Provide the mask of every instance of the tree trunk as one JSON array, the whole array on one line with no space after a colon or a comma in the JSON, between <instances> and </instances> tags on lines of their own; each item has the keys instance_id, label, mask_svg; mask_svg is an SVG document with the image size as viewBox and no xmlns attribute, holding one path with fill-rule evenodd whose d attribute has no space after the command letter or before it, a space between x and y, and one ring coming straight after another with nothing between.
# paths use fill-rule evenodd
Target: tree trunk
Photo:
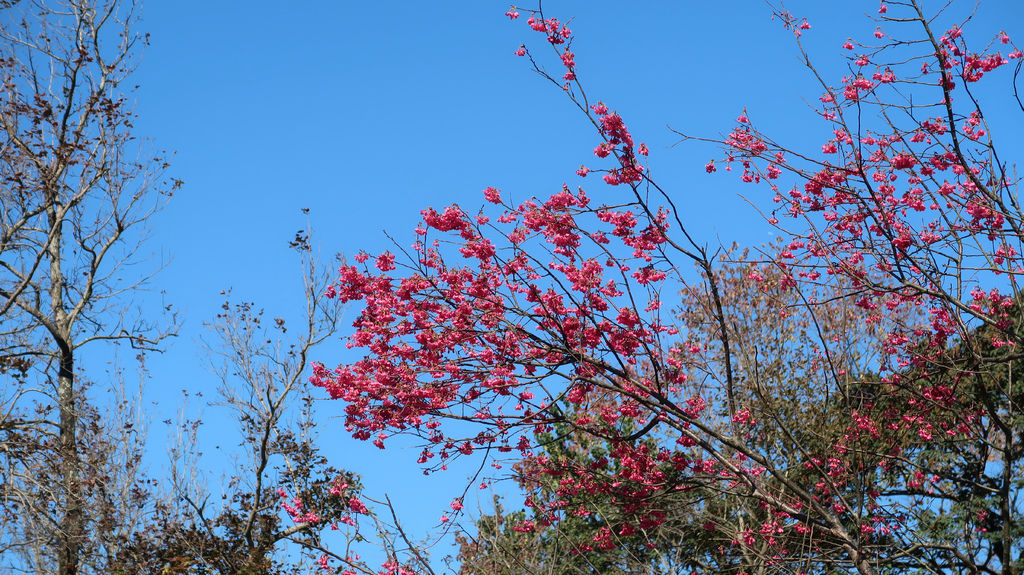
<instances>
[{"instance_id":1,"label":"tree trunk","mask_svg":"<svg viewBox=\"0 0 1024 575\"><path fill-rule=\"evenodd\" d=\"M77 438L78 417L74 365L74 348L71 332L73 320L67 312L64 292L65 280L61 266L63 259L63 220L58 215L60 200L57 194L53 192L48 209L53 238L48 250L50 283L49 290L52 327L50 332L58 351L57 395L59 414L59 453L63 500L54 501L63 511L55 544L57 553L57 571L59 575L76 575L79 570L81 543L84 519L81 493L80 462ZM51 189L58 189L55 183Z\"/></svg>"},{"instance_id":2,"label":"tree trunk","mask_svg":"<svg viewBox=\"0 0 1024 575\"><path fill-rule=\"evenodd\" d=\"M80 476L80 466L77 441L77 414L73 351L69 348L61 352L58 380L58 398L60 414L60 451L64 498L64 515L60 524L58 547L58 575L73 575L78 573L81 538L83 534L83 518Z\"/></svg>"}]
</instances>

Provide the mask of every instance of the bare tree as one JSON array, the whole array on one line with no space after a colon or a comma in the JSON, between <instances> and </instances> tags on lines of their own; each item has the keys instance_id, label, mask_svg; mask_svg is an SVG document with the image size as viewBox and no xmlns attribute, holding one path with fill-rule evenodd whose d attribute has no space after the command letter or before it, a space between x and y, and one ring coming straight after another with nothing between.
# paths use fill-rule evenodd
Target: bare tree
<instances>
[{"instance_id":1,"label":"bare tree","mask_svg":"<svg viewBox=\"0 0 1024 575\"><path fill-rule=\"evenodd\" d=\"M336 334L343 309L325 296L333 276L331 269L322 265L311 245L309 231L299 231L291 243L301 262L305 302L296 322L268 313L252 302L235 303L227 290L221 312L207 327L210 338L203 342L220 385L206 414L184 402L171 442L170 499L161 502L153 530L122 550L118 569L124 572L255 574L274 575L308 573L312 567L342 566L350 572L378 573L360 554L365 544L376 546L392 565L415 565L423 572L431 572L424 551L408 539L389 500L376 501L366 496L358 474L333 466L321 452L317 426L315 390L308 382L309 352ZM212 417L236 423L237 435L226 435L222 426L218 460L235 462L222 485L217 485L203 465L201 432Z\"/></svg>"},{"instance_id":2,"label":"bare tree","mask_svg":"<svg viewBox=\"0 0 1024 575\"><path fill-rule=\"evenodd\" d=\"M149 277L132 269L148 222L182 182L164 179L165 158L151 155L132 135L133 110L126 79L133 72L146 37L135 32L136 3L113 0L66 0L55 2L25 1L4 7L0 25L0 77L3 93L0 109L0 349L1 364L15 372L0 398L0 452L3 480L0 490L0 509L5 525L0 537L5 563L14 562L23 570L69 574L85 571L84 554L97 552L98 542L88 531L103 515L93 505L108 474L94 465L114 466L112 458L94 452L114 437L98 440L110 426L88 404L78 362L84 347L102 342L126 344L137 350L153 349L168 333L125 313L126 298ZM86 423L97 433L86 445L81 434ZM137 478L122 478L128 486Z\"/></svg>"},{"instance_id":3,"label":"bare tree","mask_svg":"<svg viewBox=\"0 0 1024 575\"><path fill-rule=\"evenodd\" d=\"M213 338L203 343L220 384L213 409L227 413L237 422L239 434L236 464L222 505L213 505L204 474L196 468L198 444L194 437L198 426L186 421L181 442L172 451L176 459L172 481L177 504L171 524L180 526L174 538L189 562L220 573L292 573L289 561L276 552L288 545L302 552L319 547L319 531L340 519L341 494L359 490L356 476L330 467L316 448L312 398L308 392L305 372L310 350L336 333L341 309L323 295L331 275L312 252L307 232L299 232L290 245L299 252L303 270L305 310L300 326L290 326L283 317L265 318L264 311L251 302L232 303L227 291L221 313L207 327ZM286 504L294 498L303 502L294 504L291 522L282 506L282 493L287 493Z\"/></svg>"}]
</instances>

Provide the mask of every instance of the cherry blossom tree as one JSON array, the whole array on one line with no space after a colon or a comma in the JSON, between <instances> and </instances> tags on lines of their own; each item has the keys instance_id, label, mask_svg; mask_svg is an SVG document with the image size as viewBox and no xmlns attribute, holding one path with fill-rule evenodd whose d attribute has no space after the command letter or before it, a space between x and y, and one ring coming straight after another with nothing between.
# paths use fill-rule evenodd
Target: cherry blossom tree
<instances>
[{"instance_id":1,"label":"cherry blossom tree","mask_svg":"<svg viewBox=\"0 0 1024 575\"><path fill-rule=\"evenodd\" d=\"M781 288L787 275L774 264L752 262L751 251L732 249L721 254L716 274L731 341L735 342L735 391L738 403L749 406L756 431L744 437L757 450L789 457L788 468L799 468L801 450L826 450L828 440L843 431L841 412L860 399L854 382L877 376L869 372L881 351L876 326L862 322L862 311L821 293L811 316L801 304L801 291ZM475 522L474 529L460 537L461 573L542 572L577 573L690 573L696 570L724 572L754 571L759 567L763 546L733 546L752 523L759 525L771 518L770 512L738 491L719 491L711 484L660 497L652 509L664 515L664 522L636 537L619 537L620 545L582 555L572 552L588 544L601 529L614 526L617 516L613 504L597 499L587 502L595 511L582 518L571 515L534 533L517 533L501 506ZM538 438L538 451L550 460L558 461L568 475L604 465L617 448L616 441L576 431L571 425L555 423L553 431ZM518 512L520 522L529 514L535 525L558 492L559 475L523 474L519 478L529 508ZM713 341L718 321L706 313L712 308L692 306L677 311L677 324L693 337ZM717 371L725 360L720 346L711 345L702 355L709 371ZM817 376L822 368L834 369L846 384L839 394L831 394L830 380ZM792 555L800 552L801 541L775 541ZM658 449L654 431L644 441L648 449ZM827 351L815 344L824 336L833 343ZM777 245L762 246L758 251L771 254ZM752 273L763 277L758 283L749 280ZM542 565L531 564L528 558L541 558ZM577 411L571 404L562 408Z\"/></svg>"},{"instance_id":2,"label":"cherry blossom tree","mask_svg":"<svg viewBox=\"0 0 1024 575\"><path fill-rule=\"evenodd\" d=\"M784 238L780 246L723 271L715 250L689 232L676 195L649 176L647 146L635 139L621 115L583 90L568 24L539 10L510 9L542 38L543 51L522 46L516 53L561 90L595 128L595 162L576 171L588 188L561 185L545 197L512 204L494 187L483 191L492 208L476 215L458 206L424 210L413 247L355 258L357 264L343 266L328 296L361 306L349 345L365 351L362 359L332 368L316 363L313 382L345 403L346 430L383 448L396 433L421 439L420 466L439 471L457 457L511 459L520 482L542 490L513 531L527 533L594 517L594 533L572 549L581 554L655 544L657 530L714 513L726 520L701 524L708 553L740 558L720 565L696 557L693 566L713 570L810 572L902 570L1015 574L1024 569L1019 497L1024 480L1020 382L1014 371L1022 342L1018 291L1022 267L1018 180L995 144L1001 126L989 126L976 88L979 82L1012 82L1008 68L1023 55L1000 30L977 45L963 33L967 19L936 29L950 14L928 14L918 1L882 2L873 39L848 44L850 73L833 84L815 68L800 41L812 25L782 10L775 11L822 88L817 110L826 138L819 150L790 149L742 113L728 136L706 141L722 150L706 171L727 169L764 192L760 210ZM752 321L800 334L779 344L734 326L747 324L725 286L735 269L775 302L757 309ZM601 455L584 459L547 446L557 440L581 446L603 445ZM677 292L683 296L680 318L664 303Z\"/></svg>"}]
</instances>

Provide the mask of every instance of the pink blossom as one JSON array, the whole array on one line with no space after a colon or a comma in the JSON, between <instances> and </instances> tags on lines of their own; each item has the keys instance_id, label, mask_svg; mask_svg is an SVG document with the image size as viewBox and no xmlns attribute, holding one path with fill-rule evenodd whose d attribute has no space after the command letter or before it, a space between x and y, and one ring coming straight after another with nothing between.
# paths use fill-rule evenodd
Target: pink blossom
<instances>
[{"instance_id":1,"label":"pink blossom","mask_svg":"<svg viewBox=\"0 0 1024 575\"><path fill-rule=\"evenodd\" d=\"M348 482L335 482L335 484L330 488L329 492L333 495L340 496L343 490L349 487ZM283 491L279 490L279 494Z\"/></svg>"},{"instance_id":2,"label":"pink blossom","mask_svg":"<svg viewBox=\"0 0 1024 575\"><path fill-rule=\"evenodd\" d=\"M899 154L892 159L892 166L896 169L906 169L911 168L918 162L913 156L906 154Z\"/></svg>"},{"instance_id":3,"label":"pink blossom","mask_svg":"<svg viewBox=\"0 0 1024 575\"><path fill-rule=\"evenodd\" d=\"M362 501L354 497L349 499L348 505L352 512L359 514L367 514L368 510L366 506Z\"/></svg>"},{"instance_id":4,"label":"pink blossom","mask_svg":"<svg viewBox=\"0 0 1024 575\"><path fill-rule=\"evenodd\" d=\"M521 522L513 527L513 530L517 532L528 533L532 532L536 530L536 526L534 522L529 520Z\"/></svg>"},{"instance_id":5,"label":"pink blossom","mask_svg":"<svg viewBox=\"0 0 1024 575\"><path fill-rule=\"evenodd\" d=\"M483 191L486 201L496 204L500 204L501 202L500 194L499 190L493 187L488 187Z\"/></svg>"},{"instance_id":6,"label":"pink blossom","mask_svg":"<svg viewBox=\"0 0 1024 575\"><path fill-rule=\"evenodd\" d=\"M879 72L875 72L872 77L872 79L882 84L892 83L896 81L896 78L892 70L887 68L884 73Z\"/></svg>"},{"instance_id":7,"label":"pink blossom","mask_svg":"<svg viewBox=\"0 0 1024 575\"><path fill-rule=\"evenodd\" d=\"M376 259L375 265L379 270L384 272L394 270L395 268L394 262L395 256L389 252L385 252Z\"/></svg>"}]
</instances>

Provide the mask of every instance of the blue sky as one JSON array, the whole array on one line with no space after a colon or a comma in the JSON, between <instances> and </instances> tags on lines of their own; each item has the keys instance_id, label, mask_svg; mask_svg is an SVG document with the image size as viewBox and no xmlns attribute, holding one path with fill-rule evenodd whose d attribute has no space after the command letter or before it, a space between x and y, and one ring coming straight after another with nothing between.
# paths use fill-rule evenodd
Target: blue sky
<instances>
[{"instance_id":1,"label":"blue sky","mask_svg":"<svg viewBox=\"0 0 1024 575\"><path fill-rule=\"evenodd\" d=\"M137 135L152 139L155 146L177 151L170 174L187 184L154 222L150 251L170 264L152 284L182 311L186 324L165 354L149 359L154 422L174 415L182 388L212 396L216 383L198 355L196 340L223 300L218 292L231 287L237 299L253 300L275 315L296 314L302 298L297 266L287 243L307 221L300 209L307 207L324 254L381 251L390 245L383 231L409 244L421 209L458 203L471 212L483 204L481 189L494 185L516 201L553 192L565 182L599 192L604 186L595 178L581 180L573 173L581 163L592 163L596 134L558 89L542 80L513 52L523 41L540 51L542 37L503 16L508 4L480 0L426 4L407 2L244 2L181 0L146 4L141 28L153 35L137 73ZM636 138L650 145L652 174L672 193L691 232L711 245L766 242L772 235L739 193L758 203L762 189L741 186L731 175L705 175L703 165L717 154L713 146L681 143L668 127L710 138L728 131L744 106L759 128L812 151L827 133L805 104L820 93L800 62L791 34L774 21L765 3L742 0L707 2L545 1L546 14L572 20L579 75L592 98L603 100L622 115ZM372 493L388 492L415 531L426 532L462 486L465 471L424 479L416 468L414 451L391 448L385 452L352 442L342 428L342 405L326 402L320 411L329 418L321 427L335 465L362 472ZM804 36L806 47L831 81L841 77L848 54L839 48L848 36L870 40L878 1L791 1L786 8L813 24ZM1004 29L1024 44L1024 6L1014 0L985 0L971 29L979 40ZM328 365L354 358L337 342L314 355ZM964 16L974 5L963 1L950 9ZM1006 69L994 84L1008 86L1010 74Z\"/></svg>"}]
</instances>

